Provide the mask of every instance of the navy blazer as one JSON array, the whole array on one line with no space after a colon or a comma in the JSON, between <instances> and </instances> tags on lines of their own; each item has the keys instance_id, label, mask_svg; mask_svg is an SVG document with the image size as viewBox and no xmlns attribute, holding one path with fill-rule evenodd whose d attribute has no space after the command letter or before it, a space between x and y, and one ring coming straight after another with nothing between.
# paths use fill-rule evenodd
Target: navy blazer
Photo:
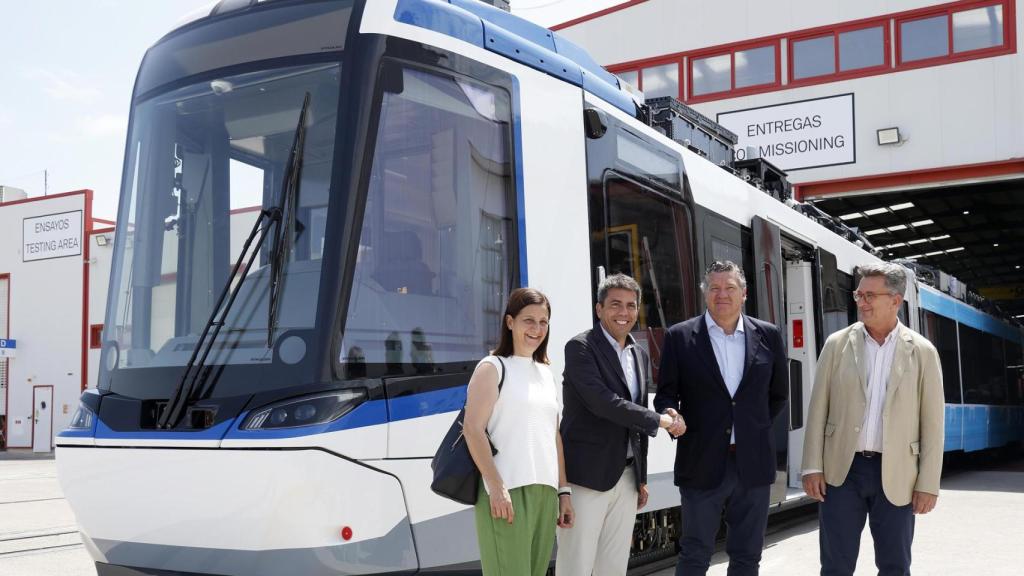
<instances>
[{"instance_id":1,"label":"navy blazer","mask_svg":"<svg viewBox=\"0 0 1024 576\"><path fill-rule=\"evenodd\" d=\"M723 479L731 436L735 428L737 470L743 486L751 487L774 483L776 476L776 456L773 420L788 405L788 364L782 337L775 325L743 315L746 346L744 372L734 398L729 394L711 344L704 314L672 326L666 334L660 366L658 390L654 401L655 409L661 413L668 408L676 408L686 420L687 431L678 439L674 475L676 485L684 488L705 489L717 487Z\"/></svg>"},{"instance_id":2,"label":"navy blazer","mask_svg":"<svg viewBox=\"0 0 1024 576\"><path fill-rule=\"evenodd\" d=\"M632 401L619 359L600 326L596 325L594 329L583 332L572 339L565 345L565 369L563 375L563 412L561 431L567 480L571 483L600 491L611 490L621 477L627 461L627 442L632 443L634 459L633 466L638 487L646 482L647 436L656 436L661 416L647 408L647 392L651 383L651 367L649 357L640 346L635 346L639 383L641 387L640 402Z\"/></svg>"}]
</instances>

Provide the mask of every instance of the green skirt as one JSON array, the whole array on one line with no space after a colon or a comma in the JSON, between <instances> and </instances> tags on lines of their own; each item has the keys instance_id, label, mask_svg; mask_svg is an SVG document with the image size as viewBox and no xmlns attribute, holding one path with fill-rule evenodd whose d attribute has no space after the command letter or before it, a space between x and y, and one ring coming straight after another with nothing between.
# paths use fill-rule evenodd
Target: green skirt
<instances>
[{"instance_id":1,"label":"green skirt","mask_svg":"<svg viewBox=\"0 0 1024 576\"><path fill-rule=\"evenodd\" d=\"M535 484L510 490L515 520L510 524L504 519L492 518L488 496L481 480L479 494L475 509L476 526L483 576L544 576L552 558L558 512L558 500L556 490L551 486Z\"/></svg>"}]
</instances>

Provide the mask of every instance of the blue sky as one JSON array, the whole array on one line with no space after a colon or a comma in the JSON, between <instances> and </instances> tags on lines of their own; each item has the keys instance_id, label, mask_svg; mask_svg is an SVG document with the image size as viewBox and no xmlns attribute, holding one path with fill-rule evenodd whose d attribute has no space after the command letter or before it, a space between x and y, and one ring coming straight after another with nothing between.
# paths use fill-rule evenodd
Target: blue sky
<instances>
[{"instance_id":1,"label":"blue sky","mask_svg":"<svg viewBox=\"0 0 1024 576\"><path fill-rule=\"evenodd\" d=\"M88 188L95 190L94 216L111 219L116 213L131 92L137 69L146 50L188 13L211 4L211 0L0 0L0 20L3 24L3 45L0 49L0 184L25 189L31 197L44 195L44 170L48 177L49 194ZM544 25L552 25L620 2L623 0L512 0L513 12Z\"/></svg>"}]
</instances>

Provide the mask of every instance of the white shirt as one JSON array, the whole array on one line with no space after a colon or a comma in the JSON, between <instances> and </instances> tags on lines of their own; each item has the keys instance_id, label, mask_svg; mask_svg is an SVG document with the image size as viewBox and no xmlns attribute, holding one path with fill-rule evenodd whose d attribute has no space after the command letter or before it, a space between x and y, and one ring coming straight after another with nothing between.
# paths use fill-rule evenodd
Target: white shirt
<instances>
[{"instance_id":1,"label":"white shirt","mask_svg":"<svg viewBox=\"0 0 1024 576\"><path fill-rule=\"evenodd\" d=\"M857 447L857 451L867 451L882 452L882 437L883 425L882 416L896 345L899 321L897 325L886 337L881 345L862 327L865 342L864 353L865 380L867 384L867 407L862 425L859 432Z\"/></svg>"},{"instance_id":2,"label":"white shirt","mask_svg":"<svg viewBox=\"0 0 1024 576\"><path fill-rule=\"evenodd\" d=\"M635 355L633 342L631 336L627 336L627 343L625 347L621 347L615 338L601 324L601 330L612 347L619 359L632 400L635 402L639 401L641 393L639 380L636 368L640 362L634 362ZM633 457L632 443L627 441L627 459Z\"/></svg>"},{"instance_id":3,"label":"white shirt","mask_svg":"<svg viewBox=\"0 0 1024 576\"><path fill-rule=\"evenodd\" d=\"M502 358L505 369L505 378L486 428L492 443L498 452L494 457L495 465L507 490L535 484L548 485L556 489L559 485L556 437L562 410L560 399L550 368L527 357L511 356ZM480 361L492 364L498 372L500 381L502 368L496 356L489 356Z\"/></svg>"},{"instance_id":4,"label":"white shirt","mask_svg":"<svg viewBox=\"0 0 1024 576\"><path fill-rule=\"evenodd\" d=\"M897 320L897 325L886 337L880 346L862 325L863 336L865 341L863 353L863 362L865 369L865 381L867 385L867 408L858 434L857 451L865 451L882 452L883 409L896 347L897 336L900 323ZM804 469L802 475L823 472L819 469Z\"/></svg>"},{"instance_id":5,"label":"white shirt","mask_svg":"<svg viewBox=\"0 0 1024 576\"><path fill-rule=\"evenodd\" d=\"M633 350L634 346L631 337L627 337L627 343L625 347L621 347L615 338L611 336L602 324L601 329L603 333L615 352L620 362L631 397L634 402L639 401L641 392L638 375L636 369L638 362L634 362L634 354Z\"/></svg>"},{"instance_id":6,"label":"white shirt","mask_svg":"<svg viewBox=\"0 0 1024 576\"><path fill-rule=\"evenodd\" d=\"M730 395L734 397L742 379L745 361L746 345L743 318L739 317L736 328L732 334L728 334L715 322L710 313L706 311L705 318L709 335L719 369ZM731 436L731 443L735 445L735 430Z\"/></svg>"}]
</instances>

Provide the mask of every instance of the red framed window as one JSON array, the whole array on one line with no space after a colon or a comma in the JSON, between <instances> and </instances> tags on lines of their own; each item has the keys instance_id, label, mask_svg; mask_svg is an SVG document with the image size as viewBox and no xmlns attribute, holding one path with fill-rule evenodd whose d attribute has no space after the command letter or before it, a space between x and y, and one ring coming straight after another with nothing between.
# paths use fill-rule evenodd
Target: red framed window
<instances>
[{"instance_id":1,"label":"red framed window","mask_svg":"<svg viewBox=\"0 0 1024 576\"><path fill-rule=\"evenodd\" d=\"M868 75L890 68L890 32L888 18L870 22L862 22L852 25L838 26L825 31L819 31L788 37L789 55L789 84L798 85Z\"/></svg>"},{"instance_id":2,"label":"red framed window","mask_svg":"<svg viewBox=\"0 0 1024 576\"><path fill-rule=\"evenodd\" d=\"M986 1L953 4L934 10L915 13L896 19L897 68L907 68L928 66L1007 53L1014 50L1014 3L1008 0Z\"/></svg>"},{"instance_id":3,"label":"red framed window","mask_svg":"<svg viewBox=\"0 0 1024 576\"><path fill-rule=\"evenodd\" d=\"M89 326L89 349L98 349L102 348L102 332L104 325L102 324L94 324Z\"/></svg>"},{"instance_id":4,"label":"red framed window","mask_svg":"<svg viewBox=\"0 0 1024 576\"><path fill-rule=\"evenodd\" d=\"M683 59L677 58L669 60L654 61L617 69L613 67L611 71L636 88L644 92L645 98L652 98L666 96L681 98L680 71Z\"/></svg>"},{"instance_id":5,"label":"red framed window","mask_svg":"<svg viewBox=\"0 0 1024 576\"><path fill-rule=\"evenodd\" d=\"M760 91L780 85L780 43L775 40L768 42L752 43L732 47L727 50L714 50L694 54L689 57L687 69L688 89L688 101L697 101L715 99Z\"/></svg>"}]
</instances>

